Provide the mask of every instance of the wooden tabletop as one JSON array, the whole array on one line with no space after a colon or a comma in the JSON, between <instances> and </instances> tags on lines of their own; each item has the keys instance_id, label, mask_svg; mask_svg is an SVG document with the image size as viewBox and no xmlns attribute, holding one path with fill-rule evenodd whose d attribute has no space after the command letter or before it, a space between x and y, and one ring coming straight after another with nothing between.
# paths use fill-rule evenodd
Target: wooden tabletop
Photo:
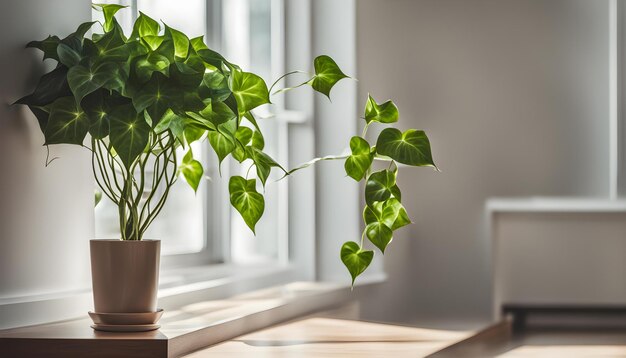
<instances>
[{"instance_id":1,"label":"wooden tabletop","mask_svg":"<svg viewBox=\"0 0 626 358\"><path fill-rule=\"evenodd\" d=\"M425 357L472 336L474 332L438 330L341 319L313 317L254 332L196 352L186 356L186 358L237 357L356 357Z\"/></svg>"}]
</instances>

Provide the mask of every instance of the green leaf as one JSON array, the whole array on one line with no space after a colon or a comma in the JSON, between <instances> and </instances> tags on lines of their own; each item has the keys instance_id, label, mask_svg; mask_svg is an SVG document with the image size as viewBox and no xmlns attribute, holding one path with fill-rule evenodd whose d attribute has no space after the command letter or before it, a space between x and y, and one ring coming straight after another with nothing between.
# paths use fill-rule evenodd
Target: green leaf
<instances>
[{"instance_id":1,"label":"green leaf","mask_svg":"<svg viewBox=\"0 0 626 358\"><path fill-rule=\"evenodd\" d=\"M82 106L89 119L90 125L89 132L94 139L102 139L109 135L110 127L110 121L106 104L104 99L106 95L104 90L98 90L86 96L82 102Z\"/></svg>"},{"instance_id":2,"label":"green leaf","mask_svg":"<svg viewBox=\"0 0 626 358\"><path fill-rule=\"evenodd\" d=\"M398 122L399 113L397 108L395 104L390 100L387 101L381 104L377 104L373 97L370 95L368 95L368 99L366 103L365 112L365 119L368 124L372 122L389 123Z\"/></svg>"},{"instance_id":3,"label":"green leaf","mask_svg":"<svg viewBox=\"0 0 626 358\"><path fill-rule=\"evenodd\" d=\"M195 51L204 50L208 49L207 45L204 42L203 36L200 36L190 39L190 42L192 47Z\"/></svg>"},{"instance_id":4,"label":"green leaf","mask_svg":"<svg viewBox=\"0 0 626 358\"><path fill-rule=\"evenodd\" d=\"M82 46L84 38L85 33L92 27L95 22L87 22L80 24L75 32L62 39L60 42L67 45L76 51L80 53L82 52Z\"/></svg>"},{"instance_id":5,"label":"green leaf","mask_svg":"<svg viewBox=\"0 0 626 358\"><path fill-rule=\"evenodd\" d=\"M227 78L223 74L218 71L213 71L211 72L206 72L203 77L202 83L198 90L201 97L206 98L210 98L215 101L223 101L227 99L231 94Z\"/></svg>"},{"instance_id":6,"label":"green leaf","mask_svg":"<svg viewBox=\"0 0 626 358\"><path fill-rule=\"evenodd\" d=\"M334 60L330 57L325 55L320 56L316 57L314 61L315 75L312 79L307 82L307 84L311 85L313 89L325 95L330 99L330 92L333 86L339 81L344 78L349 77L343 73Z\"/></svg>"},{"instance_id":7,"label":"green leaf","mask_svg":"<svg viewBox=\"0 0 626 358\"><path fill-rule=\"evenodd\" d=\"M433 161L431 151L429 140L424 131L411 129L408 130L403 133L399 130L395 128L386 128L380 134L377 140L376 150L379 154L387 156L401 163L413 166L427 166L436 167Z\"/></svg>"},{"instance_id":8,"label":"green leaf","mask_svg":"<svg viewBox=\"0 0 626 358\"><path fill-rule=\"evenodd\" d=\"M259 150L263 150L265 145L264 138L262 134L259 130L255 130L252 136L251 142L251 146Z\"/></svg>"},{"instance_id":9,"label":"green leaf","mask_svg":"<svg viewBox=\"0 0 626 358\"><path fill-rule=\"evenodd\" d=\"M94 4L91 6L95 9L103 11L104 15L105 22L103 26L105 32L110 31L113 27L113 21L115 13L121 9L128 6L124 6L116 4Z\"/></svg>"},{"instance_id":10,"label":"green leaf","mask_svg":"<svg viewBox=\"0 0 626 358\"><path fill-rule=\"evenodd\" d=\"M387 246L391 242L393 234L392 230L386 225L382 222L377 222L379 221L368 224L365 229L366 235L373 244L380 249L383 255Z\"/></svg>"},{"instance_id":11,"label":"green leaf","mask_svg":"<svg viewBox=\"0 0 626 358\"><path fill-rule=\"evenodd\" d=\"M58 44L57 51L59 62L68 67L76 66L81 60L81 55L69 46L65 44Z\"/></svg>"},{"instance_id":12,"label":"green leaf","mask_svg":"<svg viewBox=\"0 0 626 358\"><path fill-rule=\"evenodd\" d=\"M136 78L140 81L138 82L144 83L150 80L154 72L159 72L166 76L170 75L169 74L169 69L170 63L167 57L155 52L150 52L149 54L136 58L133 62L132 66L135 72Z\"/></svg>"},{"instance_id":13,"label":"green leaf","mask_svg":"<svg viewBox=\"0 0 626 358\"><path fill-rule=\"evenodd\" d=\"M401 201L401 193L399 188L396 184L390 188L393 197L394 197L399 201Z\"/></svg>"},{"instance_id":14,"label":"green leaf","mask_svg":"<svg viewBox=\"0 0 626 358\"><path fill-rule=\"evenodd\" d=\"M230 178L229 185L230 200L231 204L241 215L248 227L255 233L255 225L261 217L263 213L265 204L263 196L256 191L256 180L254 179L247 180L240 176L234 176Z\"/></svg>"},{"instance_id":15,"label":"green leaf","mask_svg":"<svg viewBox=\"0 0 626 358\"><path fill-rule=\"evenodd\" d=\"M264 187L271 172L271 169L274 167L280 168L286 175L287 171L279 164L275 160L265 153L258 149L250 146L251 147L247 147L248 157L252 159L255 165L256 169L257 175Z\"/></svg>"},{"instance_id":16,"label":"green leaf","mask_svg":"<svg viewBox=\"0 0 626 358\"><path fill-rule=\"evenodd\" d=\"M41 107L29 105L28 107L35 116L36 117L41 131L44 132L46 127L48 123L49 115L49 113Z\"/></svg>"},{"instance_id":17,"label":"green leaf","mask_svg":"<svg viewBox=\"0 0 626 358\"><path fill-rule=\"evenodd\" d=\"M373 173L368 177L365 189L365 199L368 206L372 206L376 202L381 202L390 198L392 194L392 187L395 186L396 178L395 173L386 169L384 170Z\"/></svg>"},{"instance_id":18,"label":"green leaf","mask_svg":"<svg viewBox=\"0 0 626 358\"><path fill-rule=\"evenodd\" d=\"M140 11L139 16L136 20L131 34L131 38L136 39L140 37L151 36L157 36L160 30L160 26L158 22L146 15Z\"/></svg>"},{"instance_id":19,"label":"green leaf","mask_svg":"<svg viewBox=\"0 0 626 358\"><path fill-rule=\"evenodd\" d=\"M166 25L165 26L165 33L164 35L166 39L171 39L173 43L174 47L174 55L179 58L187 58L190 43L188 37L183 33Z\"/></svg>"},{"instance_id":20,"label":"green leaf","mask_svg":"<svg viewBox=\"0 0 626 358\"><path fill-rule=\"evenodd\" d=\"M353 136L350 141L350 146L352 154L345 160L344 168L347 174L355 180L359 181L364 178L374 159L374 152L371 151L369 143L364 139L358 136Z\"/></svg>"},{"instance_id":21,"label":"green leaf","mask_svg":"<svg viewBox=\"0 0 626 358\"><path fill-rule=\"evenodd\" d=\"M39 82L33 93L22 98L15 102L15 104L23 104L33 106L44 106L49 104L61 97L72 96L67 80L68 69L64 66L59 66L52 71L42 76L39 80Z\"/></svg>"},{"instance_id":22,"label":"green leaf","mask_svg":"<svg viewBox=\"0 0 626 358\"><path fill-rule=\"evenodd\" d=\"M235 144L233 136L227 133L216 130L214 131L209 131L208 136L209 142L218 157L219 163L221 163L226 156L232 152L235 148Z\"/></svg>"},{"instance_id":23,"label":"green leaf","mask_svg":"<svg viewBox=\"0 0 626 358\"><path fill-rule=\"evenodd\" d=\"M139 114L136 112L131 103L116 106L110 113L110 140L113 147L119 156L126 168L128 169L147 146L149 139L150 127L144 118L143 113Z\"/></svg>"},{"instance_id":24,"label":"green leaf","mask_svg":"<svg viewBox=\"0 0 626 358\"><path fill-rule=\"evenodd\" d=\"M186 126L186 118L183 117L176 114L171 110L168 109L164 115L162 119L154 128L155 133L159 134L167 130L171 130L175 137L182 143L184 142L184 129Z\"/></svg>"},{"instance_id":25,"label":"green leaf","mask_svg":"<svg viewBox=\"0 0 626 358\"><path fill-rule=\"evenodd\" d=\"M141 38L141 40L153 51L157 50L161 45L164 41L164 37L163 36L153 35L147 35ZM172 51L173 49L173 44L172 46ZM173 54L172 52L172 56L173 58Z\"/></svg>"},{"instance_id":26,"label":"green leaf","mask_svg":"<svg viewBox=\"0 0 626 358\"><path fill-rule=\"evenodd\" d=\"M204 108L200 113L201 116L206 119L215 126L217 126L228 122L236 118L236 115L225 103L217 101L211 101L211 103Z\"/></svg>"},{"instance_id":27,"label":"green leaf","mask_svg":"<svg viewBox=\"0 0 626 358\"><path fill-rule=\"evenodd\" d=\"M77 105L72 97L63 97L56 100L50 107L50 113L44 134L45 138L45 145L65 143L81 145L89 129L90 125L88 117Z\"/></svg>"},{"instance_id":28,"label":"green leaf","mask_svg":"<svg viewBox=\"0 0 626 358\"><path fill-rule=\"evenodd\" d=\"M236 70L231 73L229 86L236 100L238 106L239 114L243 115L245 113L263 104L270 103L269 94L267 86L263 79L255 74Z\"/></svg>"},{"instance_id":29,"label":"green leaf","mask_svg":"<svg viewBox=\"0 0 626 358\"><path fill-rule=\"evenodd\" d=\"M376 222L381 221L381 217L383 208L383 203L385 202L375 202L374 204L370 206L366 205L363 212L363 218L366 225L368 225L374 222Z\"/></svg>"},{"instance_id":30,"label":"green leaf","mask_svg":"<svg viewBox=\"0 0 626 358\"><path fill-rule=\"evenodd\" d=\"M97 50L97 54L94 56L97 64L107 62L125 62L130 58L132 54L131 52L132 46L140 45L138 42L134 41L126 43L121 26L115 21L112 30L106 33L97 41L95 43Z\"/></svg>"},{"instance_id":31,"label":"green leaf","mask_svg":"<svg viewBox=\"0 0 626 358\"><path fill-rule=\"evenodd\" d=\"M173 66L171 66L170 71L170 78L174 84L174 85L184 91L191 91L194 93L198 93L198 87L201 83L203 79L204 74L204 70L201 72L196 71L194 68L182 62L175 62Z\"/></svg>"},{"instance_id":32,"label":"green leaf","mask_svg":"<svg viewBox=\"0 0 626 358\"><path fill-rule=\"evenodd\" d=\"M235 150L231 153L233 157L240 163L247 159L248 159L248 152L245 147L251 142L253 134L253 130L247 127L243 126L239 126L235 134L235 138L237 141Z\"/></svg>"},{"instance_id":33,"label":"green leaf","mask_svg":"<svg viewBox=\"0 0 626 358\"><path fill-rule=\"evenodd\" d=\"M383 223L388 227L395 231L397 229L411 223L411 221L405 209L398 199L394 198L391 198L384 202L380 216Z\"/></svg>"},{"instance_id":34,"label":"green leaf","mask_svg":"<svg viewBox=\"0 0 626 358\"><path fill-rule=\"evenodd\" d=\"M49 36L45 39L40 41L32 41L27 44L25 48L36 48L40 50L44 53L43 58L44 60L48 58L54 59L58 61L59 59L57 51L57 48L61 40L58 36Z\"/></svg>"},{"instance_id":35,"label":"green leaf","mask_svg":"<svg viewBox=\"0 0 626 358\"><path fill-rule=\"evenodd\" d=\"M184 157L181 164L179 165L179 169L185 178L188 184L193 188L194 192L197 192L198 187L203 174L203 168L200 162L194 159L191 148Z\"/></svg>"},{"instance_id":36,"label":"green leaf","mask_svg":"<svg viewBox=\"0 0 626 358\"><path fill-rule=\"evenodd\" d=\"M243 147L249 144L252 138L253 134L253 130L247 127L243 126L239 126L235 134L235 137Z\"/></svg>"},{"instance_id":37,"label":"green leaf","mask_svg":"<svg viewBox=\"0 0 626 358\"><path fill-rule=\"evenodd\" d=\"M115 88L119 88L124 86L124 81L119 72L119 67L113 63L103 63L101 65L89 68L82 65L78 65L71 68L68 72L67 77L69 86L73 93L77 102L80 103L85 96L102 87Z\"/></svg>"},{"instance_id":38,"label":"green leaf","mask_svg":"<svg viewBox=\"0 0 626 358\"><path fill-rule=\"evenodd\" d=\"M132 98L133 105L138 113L146 109L152 120L152 127L156 126L162 118L166 111L170 108L182 103L183 99L183 95L181 91L169 81L169 79L159 72L155 72L152 77Z\"/></svg>"},{"instance_id":39,"label":"green leaf","mask_svg":"<svg viewBox=\"0 0 626 358\"><path fill-rule=\"evenodd\" d=\"M229 62L220 54L207 48L205 49L200 49L196 49L197 53L202 59L205 62L216 69L221 71L222 65L226 64L233 68L237 67Z\"/></svg>"},{"instance_id":40,"label":"green leaf","mask_svg":"<svg viewBox=\"0 0 626 358\"><path fill-rule=\"evenodd\" d=\"M197 127L193 125L186 125L184 128L184 133L185 141L189 144L190 144L200 139L207 131L206 129Z\"/></svg>"},{"instance_id":41,"label":"green leaf","mask_svg":"<svg viewBox=\"0 0 626 358\"><path fill-rule=\"evenodd\" d=\"M349 241L343 244L340 254L341 260L349 271L352 278L352 285L354 285L354 281L360 274L364 272L371 262L375 253L370 250L362 250L356 242Z\"/></svg>"}]
</instances>

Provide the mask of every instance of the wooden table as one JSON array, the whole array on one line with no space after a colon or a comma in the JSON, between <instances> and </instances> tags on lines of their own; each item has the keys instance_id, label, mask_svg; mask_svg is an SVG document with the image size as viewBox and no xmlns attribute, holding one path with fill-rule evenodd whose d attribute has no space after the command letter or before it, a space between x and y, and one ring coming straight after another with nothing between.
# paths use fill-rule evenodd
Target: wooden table
<instances>
[{"instance_id":1,"label":"wooden table","mask_svg":"<svg viewBox=\"0 0 626 358\"><path fill-rule=\"evenodd\" d=\"M360 357L426 357L472 336L474 332L465 331L461 332L410 327L341 319L313 317L281 325L245 335L199 351L186 356L186 358L237 357Z\"/></svg>"}]
</instances>

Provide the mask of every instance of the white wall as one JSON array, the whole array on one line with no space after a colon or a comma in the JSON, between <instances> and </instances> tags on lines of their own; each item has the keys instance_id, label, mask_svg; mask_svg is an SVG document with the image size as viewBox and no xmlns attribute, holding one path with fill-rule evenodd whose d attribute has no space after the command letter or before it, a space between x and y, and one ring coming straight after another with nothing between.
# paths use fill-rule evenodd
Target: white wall
<instances>
[{"instance_id":1,"label":"white wall","mask_svg":"<svg viewBox=\"0 0 626 358\"><path fill-rule=\"evenodd\" d=\"M491 313L491 250L483 224L485 199L494 196L608 196L608 1L538 0L359 0L357 4L358 71L361 104L368 91L379 100L394 99L400 109L400 127L425 129L430 136L436 162L443 172L438 173L425 169L401 169L400 178L404 202L416 223L396 237L384 258L391 279L383 286L363 292L365 318L425 322L433 320L466 321L489 318Z\"/></svg>"},{"instance_id":2,"label":"white wall","mask_svg":"<svg viewBox=\"0 0 626 358\"><path fill-rule=\"evenodd\" d=\"M33 90L38 76L44 72L40 53L32 49L23 49L27 42L44 38L49 34L65 35L73 32L78 23L91 20L90 2L82 0L60 0L54 1L22 0L3 2L0 14L0 306L14 301L16 297L59 293L89 287L89 260L88 241L93 235L93 182L90 165L90 153L85 149L66 146L54 146L50 148L50 158L59 157L45 168L46 150L42 147L43 137L34 117L27 109L20 106L10 107L10 103ZM15 319L27 322L38 317L16 316L15 312L0 310L0 327L8 325Z\"/></svg>"}]
</instances>

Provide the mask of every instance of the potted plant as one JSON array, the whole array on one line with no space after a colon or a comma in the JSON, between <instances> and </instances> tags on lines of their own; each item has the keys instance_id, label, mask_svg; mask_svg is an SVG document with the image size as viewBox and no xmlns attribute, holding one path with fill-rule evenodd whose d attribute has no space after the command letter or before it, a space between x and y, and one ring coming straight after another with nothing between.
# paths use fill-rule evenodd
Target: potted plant
<instances>
[{"instance_id":1,"label":"potted plant","mask_svg":"<svg viewBox=\"0 0 626 358\"><path fill-rule=\"evenodd\" d=\"M90 240L91 257L96 329L112 329L107 323L137 330L157 328L156 299L160 250L159 241L144 240L145 232L166 203L170 189L181 175L193 190L197 190L203 176L203 166L194 157L190 143L207 140L221 162L229 155L236 161L254 166L254 177L234 175L229 180L230 202L253 232L264 211L264 198L258 187L264 186L273 168L282 171L285 177L320 160L345 160L345 172L356 182L365 182L363 216L365 228L359 242L350 241L341 246L340 257L354 280L369 266L375 252L364 247L365 237L383 253L393 237L393 231L411 222L401 202L401 193L396 181L399 163L411 166L434 166L429 141L425 132L411 129L404 132L391 127L383 129L373 146L364 138L371 123L391 124L398 120L398 108L390 101L379 104L369 95L364 113L365 127L363 135L351 137L349 155L318 158L289 171L264 152L264 138L253 111L257 107L270 104L270 91L285 75L278 79L269 90L262 77L242 69L205 45L202 37L192 38L141 13L127 38L114 16L122 5L96 5L104 14L103 33L85 37L95 22L82 23L75 32L64 38L53 36L26 45L42 50L44 60L49 58L59 62L55 69L42 76L34 92L15 102L28 106L36 117L45 139L44 145L71 144L82 146L91 151L94 177L103 194L118 207L120 240ZM337 81L348 78L331 57L320 56L314 59L314 74L298 87L306 85L328 97ZM389 162L387 169L372 171L374 159Z\"/></svg>"}]
</instances>

